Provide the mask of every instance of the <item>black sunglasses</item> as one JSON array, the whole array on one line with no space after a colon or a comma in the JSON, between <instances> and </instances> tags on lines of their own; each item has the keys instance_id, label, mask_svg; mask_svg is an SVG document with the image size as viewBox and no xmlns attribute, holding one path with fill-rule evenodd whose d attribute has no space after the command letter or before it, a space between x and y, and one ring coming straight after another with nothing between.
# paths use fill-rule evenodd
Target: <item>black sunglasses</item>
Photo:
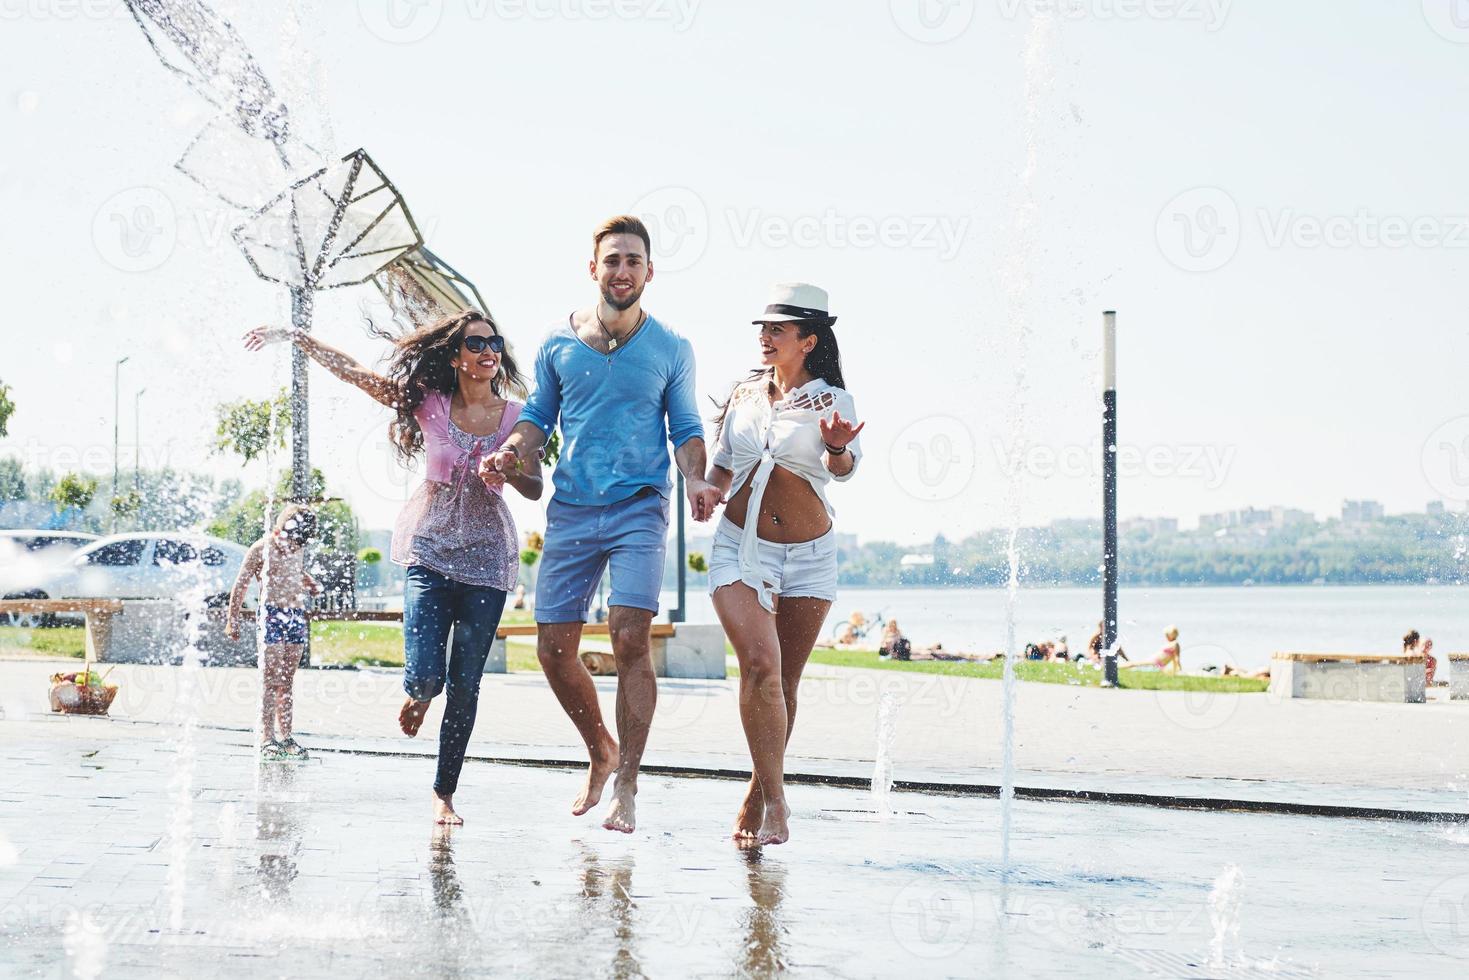
<instances>
[{"instance_id":1,"label":"black sunglasses","mask_svg":"<svg viewBox=\"0 0 1469 980\"><path fill-rule=\"evenodd\" d=\"M462 342L463 346L472 353L477 354L483 352L487 347L496 354L502 354L505 349L505 342L503 337L498 335L485 336L479 335L465 335Z\"/></svg>"}]
</instances>

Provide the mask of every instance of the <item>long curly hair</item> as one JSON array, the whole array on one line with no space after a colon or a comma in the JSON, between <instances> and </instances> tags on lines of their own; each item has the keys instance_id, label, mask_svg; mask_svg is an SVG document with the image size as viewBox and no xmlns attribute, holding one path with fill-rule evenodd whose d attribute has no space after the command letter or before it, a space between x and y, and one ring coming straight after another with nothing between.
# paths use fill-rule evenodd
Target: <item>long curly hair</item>
<instances>
[{"instance_id":1,"label":"long curly hair","mask_svg":"<svg viewBox=\"0 0 1469 980\"><path fill-rule=\"evenodd\" d=\"M457 371L452 362L459 354L466 331L475 324L485 325L493 335L502 335L492 316L473 309L466 309L441 318L394 340L386 375L401 395L395 405L396 417L390 424L389 437L401 459L408 463L423 449L423 433L414 414L430 391L452 396L458 385ZM491 383L492 391L502 399L515 395L523 400L527 395L526 385L507 343L506 349L500 356L499 371Z\"/></svg>"}]
</instances>

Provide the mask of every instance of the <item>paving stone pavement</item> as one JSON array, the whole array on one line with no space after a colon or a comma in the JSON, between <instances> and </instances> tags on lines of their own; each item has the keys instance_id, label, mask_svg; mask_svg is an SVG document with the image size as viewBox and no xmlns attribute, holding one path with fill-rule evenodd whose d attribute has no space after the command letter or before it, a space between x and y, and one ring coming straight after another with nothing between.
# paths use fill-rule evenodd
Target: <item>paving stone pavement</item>
<instances>
[{"instance_id":1,"label":"paving stone pavement","mask_svg":"<svg viewBox=\"0 0 1469 980\"><path fill-rule=\"evenodd\" d=\"M1105 690L1024 683L1017 686L1015 756L1021 784L1469 813L1469 700L1414 705L1282 700L1266 695L1223 695ZM813 666L804 682L787 771L870 776L875 752L876 707L886 694L898 704L893 760L898 779L999 783L1002 685L994 681L900 672ZM396 731L396 712L402 700L401 671L306 670L297 677L297 730L311 736L351 740L356 747L432 753L440 713L437 701L418 739L406 741ZM256 720L260 680L253 669L119 665L110 677L122 686L111 713L117 719L172 724L188 713L200 724L248 731ZM663 680L646 762L748 770L748 760L738 714L738 681ZM480 757L585 760L574 731L540 674L485 675L471 753ZM76 661L0 659L0 710L13 719L46 711L47 675ZM615 678L596 679L605 717L612 719Z\"/></svg>"},{"instance_id":2,"label":"paving stone pavement","mask_svg":"<svg viewBox=\"0 0 1469 980\"><path fill-rule=\"evenodd\" d=\"M1464 830L1385 822L1051 803L1015 803L1009 865L1002 863L997 800L897 793L892 818L881 817L869 793L816 786L792 787L794 840L783 847L741 852L724 836L739 784L716 779L644 778L637 834L612 834L566 812L577 773L470 762L457 798L469 823L446 833L428 824L429 759L321 751L311 763L260 765L239 732L46 716L0 722L0 977L763 976L789 972L820 976L1163 976L1180 977L1455 976L1469 963L1469 931L1460 912L1469 898Z\"/></svg>"}]
</instances>

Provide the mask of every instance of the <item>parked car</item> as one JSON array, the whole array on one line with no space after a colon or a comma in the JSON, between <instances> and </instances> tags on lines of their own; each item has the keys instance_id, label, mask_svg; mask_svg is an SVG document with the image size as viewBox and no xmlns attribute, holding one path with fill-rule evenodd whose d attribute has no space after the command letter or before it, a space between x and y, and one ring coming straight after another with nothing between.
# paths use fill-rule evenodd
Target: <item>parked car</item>
<instances>
[{"instance_id":1,"label":"parked car","mask_svg":"<svg viewBox=\"0 0 1469 980\"><path fill-rule=\"evenodd\" d=\"M85 533L57 530L27 529L0 529L0 571L4 571L13 565L30 560L57 562L63 560L77 550L97 540L99 536Z\"/></svg>"},{"instance_id":2,"label":"parked car","mask_svg":"<svg viewBox=\"0 0 1469 980\"><path fill-rule=\"evenodd\" d=\"M78 550L68 561L48 569L28 569L12 574L0 571L0 593L7 598L67 598L168 599L190 594L201 595L210 606L223 605L243 563L247 549L232 542L192 532L144 532L104 537Z\"/></svg>"},{"instance_id":3,"label":"parked car","mask_svg":"<svg viewBox=\"0 0 1469 980\"><path fill-rule=\"evenodd\" d=\"M68 531L36 529L0 529L0 581L14 580L21 582L35 578L66 562L81 548L97 540L97 535ZM0 614L0 625L41 626L42 619L28 614Z\"/></svg>"}]
</instances>

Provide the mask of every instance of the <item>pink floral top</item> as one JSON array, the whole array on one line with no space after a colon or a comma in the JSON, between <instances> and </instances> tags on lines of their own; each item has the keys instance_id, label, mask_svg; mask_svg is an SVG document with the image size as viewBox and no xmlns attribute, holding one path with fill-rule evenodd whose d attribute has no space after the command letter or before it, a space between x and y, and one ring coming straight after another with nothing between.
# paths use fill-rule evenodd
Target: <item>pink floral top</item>
<instances>
[{"instance_id":1,"label":"pink floral top","mask_svg":"<svg viewBox=\"0 0 1469 980\"><path fill-rule=\"evenodd\" d=\"M500 493L489 489L478 476L479 460L503 444L519 416L520 402L508 402L499 429L492 435L476 436L463 432L447 418L447 398L439 397L443 403L430 406L428 398L420 413L443 412L449 442L458 449L445 482L425 478L398 515L391 544L392 561L402 565L420 564L463 584L513 591L517 583L519 568L518 536L513 519Z\"/></svg>"}]
</instances>

